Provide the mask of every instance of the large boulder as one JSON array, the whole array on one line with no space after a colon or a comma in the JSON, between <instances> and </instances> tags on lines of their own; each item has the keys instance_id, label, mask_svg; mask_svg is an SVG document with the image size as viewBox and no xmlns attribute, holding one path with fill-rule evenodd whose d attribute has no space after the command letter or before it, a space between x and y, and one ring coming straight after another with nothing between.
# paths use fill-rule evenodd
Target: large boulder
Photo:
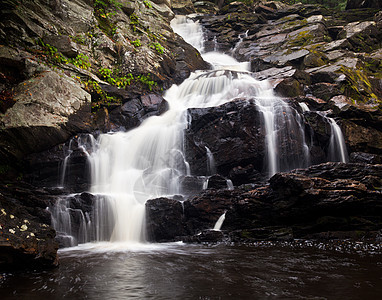
<instances>
[{"instance_id":1,"label":"large boulder","mask_svg":"<svg viewBox=\"0 0 382 300\"><path fill-rule=\"evenodd\" d=\"M89 130L90 112L90 94L83 90L79 84L71 78L64 74L60 74L51 70L46 70L35 77L25 80L18 84L14 91L13 97L15 104L0 115L0 132L1 140L0 144L1 160L1 164L7 164L11 161L21 160L27 154L44 150L54 146L65 141L71 136L77 132Z\"/></svg>"}]
</instances>

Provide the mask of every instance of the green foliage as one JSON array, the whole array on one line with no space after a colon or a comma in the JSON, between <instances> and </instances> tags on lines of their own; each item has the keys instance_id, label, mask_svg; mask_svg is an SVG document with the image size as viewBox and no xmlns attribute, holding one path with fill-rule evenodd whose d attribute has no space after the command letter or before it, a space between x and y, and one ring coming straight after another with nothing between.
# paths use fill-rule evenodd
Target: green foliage
<instances>
[{"instance_id":1,"label":"green foliage","mask_svg":"<svg viewBox=\"0 0 382 300\"><path fill-rule=\"evenodd\" d=\"M78 67L86 70L90 68L91 66L91 65L89 57L81 53L80 53L75 57L77 58L69 59L68 58L68 62L69 62Z\"/></svg>"},{"instance_id":2,"label":"green foliage","mask_svg":"<svg viewBox=\"0 0 382 300\"><path fill-rule=\"evenodd\" d=\"M83 83L85 87L85 90L92 94L92 111L95 112L97 111L104 105L110 106L110 104L115 103L120 103L121 101L115 97L109 95L104 91L102 89L96 81L92 80L87 80L89 81L83 82Z\"/></svg>"},{"instance_id":3,"label":"green foliage","mask_svg":"<svg viewBox=\"0 0 382 300\"><path fill-rule=\"evenodd\" d=\"M130 20L130 24L132 27L134 32L135 30L136 32L136 28L141 25L140 24L138 17L138 16L133 13L134 14L132 14L129 16Z\"/></svg>"},{"instance_id":4,"label":"green foliage","mask_svg":"<svg viewBox=\"0 0 382 300\"><path fill-rule=\"evenodd\" d=\"M153 42L150 46L151 48L155 49L158 53L163 54L165 49L164 48L161 44L157 42Z\"/></svg>"},{"instance_id":5,"label":"green foliage","mask_svg":"<svg viewBox=\"0 0 382 300\"><path fill-rule=\"evenodd\" d=\"M117 30L115 23L114 24L110 18L110 17L115 14L115 10L119 9L123 5L122 4L115 0L94 0L94 14L98 22L98 27L110 37L112 37L116 32L116 28ZM110 11L110 9L114 9L114 11Z\"/></svg>"},{"instance_id":6,"label":"green foliage","mask_svg":"<svg viewBox=\"0 0 382 300\"><path fill-rule=\"evenodd\" d=\"M44 52L45 57L48 61L49 62L55 65L60 64L64 64L68 63L68 61L62 53L58 52L57 48L55 48L55 47L45 43L40 39L39 38L39 43L42 47Z\"/></svg>"},{"instance_id":7,"label":"green foliage","mask_svg":"<svg viewBox=\"0 0 382 300\"><path fill-rule=\"evenodd\" d=\"M280 0L280 2L282 2L286 4L291 5L298 3L307 4L318 4L322 5L327 8L340 10L344 10L346 6L347 0Z\"/></svg>"},{"instance_id":8,"label":"green foliage","mask_svg":"<svg viewBox=\"0 0 382 300\"><path fill-rule=\"evenodd\" d=\"M113 71L109 69L105 68L101 68L98 72L100 76L100 78L104 80L110 84L116 86L120 88L125 88L129 85L130 85L132 80L134 80L134 76L130 73L125 76L119 77L121 76L113 76Z\"/></svg>"},{"instance_id":9,"label":"green foliage","mask_svg":"<svg viewBox=\"0 0 382 300\"><path fill-rule=\"evenodd\" d=\"M130 73L124 76L118 76L114 75L112 70L106 68L102 68L98 70L98 74L100 78L112 85L116 86L120 88L126 88L129 84L130 86L133 81L139 82L144 85L148 87L150 91L159 84L156 82L149 78L151 74L144 75L142 74L135 77Z\"/></svg>"},{"instance_id":10,"label":"green foliage","mask_svg":"<svg viewBox=\"0 0 382 300\"><path fill-rule=\"evenodd\" d=\"M75 43L83 45L87 45L88 44L88 40L87 35L82 35L78 34L74 36L71 35L69 36Z\"/></svg>"},{"instance_id":11,"label":"green foliage","mask_svg":"<svg viewBox=\"0 0 382 300\"><path fill-rule=\"evenodd\" d=\"M147 9L148 8L152 8L152 4L147 0L144 0L143 2Z\"/></svg>"},{"instance_id":12,"label":"green foliage","mask_svg":"<svg viewBox=\"0 0 382 300\"><path fill-rule=\"evenodd\" d=\"M40 39L39 42L42 47L43 47L44 51L45 57L48 61L49 62L54 65L71 63L76 66L83 69L88 69L92 66L91 65L89 57L81 53L80 53L75 57L77 58L67 58L55 48L55 47L45 43Z\"/></svg>"},{"instance_id":13,"label":"green foliage","mask_svg":"<svg viewBox=\"0 0 382 300\"><path fill-rule=\"evenodd\" d=\"M140 40L138 38L137 40L131 41L131 44L135 46L136 47L140 47L142 45Z\"/></svg>"},{"instance_id":14,"label":"green foliage","mask_svg":"<svg viewBox=\"0 0 382 300\"><path fill-rule=\"evenodd\" d=\"M142 74L137 77L138 80L145 85L147 85L150 91L152 91L152 88L157 86L157 82L154 81L150 79L150 75L151 75L149 72L147 76L146 76Z\"/></svg>"}]
</instances>

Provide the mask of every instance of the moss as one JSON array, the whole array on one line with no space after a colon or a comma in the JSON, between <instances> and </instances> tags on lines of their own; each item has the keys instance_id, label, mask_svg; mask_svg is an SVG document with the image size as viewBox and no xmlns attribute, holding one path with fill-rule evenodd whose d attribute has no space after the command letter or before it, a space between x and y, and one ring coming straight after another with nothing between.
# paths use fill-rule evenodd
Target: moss
<instances>
[{"instance_id":1,"label":"moss","mask_svg":"<svg viewBox=\"0 0 382 300\"><path fill-rule=\"evenodd\" d=\"M304 27L308 23L306 19L302 19L304 20L300 20L290 21L283 26L283 29L290 28L290 27L299 28Z\"/></svg>"},{"instance_id":2,"label":"moss","mask_svg":"<svg viewBox=\"0 0 382 300\"><path fill-rule=\"evenodd\" d=\"M288 44L291 47L303 47L309 45L314 38L314 35L307 30L306 31L302 31L289 41Z\"/></svg>"},{"instance_id":3,"label":"moss","mask_svg":"<svg viewBox=\"0 0 382 300\"><path fill-rule=\"evenodd\" d=\"M365 103L371 103L369 102L381 104L381 102L375 94L373 87L367 75L367 71L362 68L354 69L349 68L342 66L340 70L341 73L345 74L347 80L344 86L343 85L344 90L343 91L346 96L356 101L359 101Z\"/></svg>"}]
</instances>

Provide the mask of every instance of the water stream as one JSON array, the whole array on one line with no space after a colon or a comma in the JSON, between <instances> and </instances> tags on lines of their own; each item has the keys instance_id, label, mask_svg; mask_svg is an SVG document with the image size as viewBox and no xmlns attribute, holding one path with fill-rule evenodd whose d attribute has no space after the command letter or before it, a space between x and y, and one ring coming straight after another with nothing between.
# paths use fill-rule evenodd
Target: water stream
<instances>
[{"instance_id":1,"label":"water stream","mask_svg":"<svg viewBox=\"0 0 382 300\"><path fill-rule=\"evenodd\" d=\"M119 242L136 244L146 241L145 222L145 204L147 200L162 197L170 197L183 194L180 182L181 178L190 174L190 168L184 153L184 132L189 124L187 108L204 108L218 106L239 98L243 101L253 99L263 119L264 129L265 158L264 171L269 177L280 171L288 171L295 168L306 167L310 165L309 147L306 141L303 121L299 113L280 98L276 97L269 82L256 80L249 71L250 62L239 62L230 56L222 53L214 52L204 53L203 48L203 31L200 25L183 16L178 16L171 23L174 30L200 51L204 59L212 65L212 71L196 71L180 85L174 85L163 95L169 104L169 110L162 115L148 118L139 127L127 132L117 132L100 135L97 141L92 141L90 149L86 150L91 168L91 193L98 196L90 224L84 215L89 232L85 235L78 233L73 240L84 242L108 240L112 242ZM206 146L206 154L209 176L217 172L214 155ZM70 209L65 210L65 205L60 204L63 217L68 218ZM73 235L73 231L56 228L65 235ZM67 224L66 220L54 220L53 224ZM233 189L232 182L228 181L227 188ZM53 218L60 218L60 213L54 213Z\"/></svg>"}]
</instances>

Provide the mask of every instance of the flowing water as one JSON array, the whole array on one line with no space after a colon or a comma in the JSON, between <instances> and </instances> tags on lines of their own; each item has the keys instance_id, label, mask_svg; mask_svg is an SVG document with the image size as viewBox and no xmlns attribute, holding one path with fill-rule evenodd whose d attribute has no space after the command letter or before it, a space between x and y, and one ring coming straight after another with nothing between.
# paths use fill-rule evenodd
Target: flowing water
<instances>
[{"instance_id":1,"label":"flowing water","mask_svg":"<svg viewBox=\"0 0 382 300\"><path fill-rule=\"evenodd\" d=\"M305 138L304 122L298 112L281 99L275 96L270 82L256 80L249 71L250 64L246 62L239 62L230 56L219 52L203 52L203 31L200 25L181 15L172 21L172 28L202 53L203 58L211 64L212 70L195 72L179 86L174 85L163 95L169 104L169 110L162 115L146 119L139 127L127 132L119 132L100 135L97 141L92 140L89 150L83 147L91 165L91 193L98 197L90 223L87 216L81 216L85 223L82 227L89 231L85 235L77 228L75 233L71 230L64 230L69 227L67 218L74 214L70 208L66 209L64 200L53 210L53 224L57 225L56 229L64 235L75 237L66 244L72 246L79 242L102 241L139 243L146 241L145 224L145 202L150 199L184 194L179 181L190 173L190 167L184 154L184 132L189 124L187 108L203 108L217 106L238 99L242 101L253 100L263 120L265 154L264 171L269 177L280 171L287 171L297 168L310 166L310 155L309 146ZM206 179L217 171L214 155L205 145L207 169ZM344 148L339 139L334 137L331 148L334 154L337 148ZM232 182L227 181L228 188L233 189ZM332 132L339 134L340 130L338 126ZM61 211L63 220L59 220Z\"/></svg>"},{"instance_id":2,"label":"flowing water","mask_svg":"<svg viewBox=\"0 0 382 300\"><path fill-rule=\"evenodd\" d=\"M378 299L382 291L382 273L381 254L375 254L372 247L361 253L340 253L318 247L310 248L277 245L243 246L224 245L145 244L144 219L144 206L147 199L181 194L178 178L188 174L190 169L184 155L183 131L188 125L187 108L217 106L237 98L254 98L265 123L268 174L271 175L280 170L309 165L309 153L300 116L282 100L275 97L269 83L256 81L248 72L248 64L237 62L228 56L217 52L202 55L215 66L212 71L194 73L181 86L174 86L164 95L170 106L169 111L159 117L150 117L139 127L128 132L104 134L85 151L89 158L92 172L92 193L98 196L91 217L70 207L69 200L79 195L71 195L59 202L53 211L53 225L73 245L90 241L98 241L60 250L60 267L55 270L22 272L0 273L1 299L131 299L273 299ZM177 18L173 24L176 31L185 34L194 43L199 43L203 32L198 25L184 18ZM291 136L302 148L302 153L297 159L281 160L280 152L294 150L283 142ZM216 168L212 151L207 148L210 174ZM74 230L70 224L73 216L82 220L80 227ZM223 214L214 227L219 230L224 219ZM196 45L203 53L203 43ZM232 181L226 184L232 189ZM342 246L334 246L337 251Z\"/></svg>"}]
</instances>

